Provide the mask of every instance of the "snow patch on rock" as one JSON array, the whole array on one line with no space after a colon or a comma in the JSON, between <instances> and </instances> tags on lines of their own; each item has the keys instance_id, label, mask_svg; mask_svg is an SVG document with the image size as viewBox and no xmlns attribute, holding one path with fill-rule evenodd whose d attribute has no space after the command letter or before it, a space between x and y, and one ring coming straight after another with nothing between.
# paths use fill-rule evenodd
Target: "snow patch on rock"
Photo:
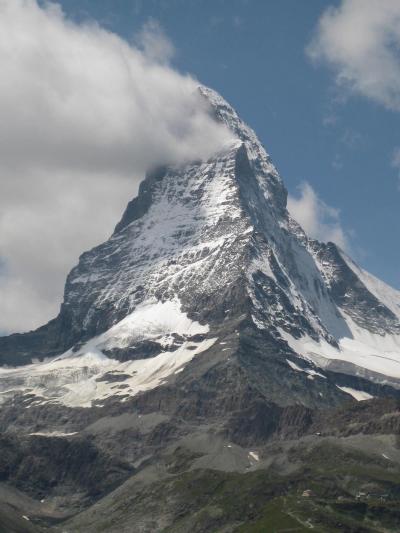
<instances>
[{"instance_id":1,"label":"snow patch on rock","mask_svg":"<svg viewBox=\"0 0 400 533\"><path fill-rule=\"evenodd\" d=\"M281 337L285 340L295 353L322 368L329 368L332 361L348 363L375 373L394 378L400 378L400 335L383 335L375 334L356 325L354 321L343 313L350 330L352 337L343 337L338 339L338 348L329 343L322 338L317 341L306 335L296 339L285 331L280 330Z\"/></svg>"},{"instance_id":2,"label":"snow patch on rock","mask_svg":"<svg viewBox=\"0 0 400 533\"><path fill-rule=\"evenodd\" d=\"M90 340L74 353L71 349L52 360L16 368L0 368L0 402L19 392L27 395L28 406L49 403L59 403L71 407L90 407L95 403L114 396L124 399L163 384L168 377L181 371L185 365L197 355L209 349L217 339L212 338L196 341L190 339L193 335L206 334L210 327L189 319L186 313L182 312L180 302L175 299L171 301L161 302L153 300L145 302L139 306L129 315L104 333ZM156 339L162 342L174 334L182 335L186 338L178 348L172 351L164 351L160 346L160 353L153 357L122 362L108 357L101 351L106 348L125 347L130 343L148 339ZM118 378L117 380L109 379L110 375ZM37 398L30 402L32 395Z\"/></svg>"},{"instance_id":3,"label":"snow patch on rock","mask_svg":"<svg viewBox=\"0 0 400 533\"><path fill-rule=\"evenodd\" d=\"M358 401L363 401L368 400L373 398L373 396L368 393L364 391L357 390L350 387L345 387L336 385L339 389L346 393L350 395Z\"/></svg>"}]
</instances>

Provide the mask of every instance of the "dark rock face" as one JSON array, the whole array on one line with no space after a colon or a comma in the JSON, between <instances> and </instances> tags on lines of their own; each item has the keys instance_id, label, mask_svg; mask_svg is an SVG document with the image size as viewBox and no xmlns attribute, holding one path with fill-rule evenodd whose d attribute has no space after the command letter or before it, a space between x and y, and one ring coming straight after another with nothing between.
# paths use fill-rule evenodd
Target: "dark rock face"
<instances>
[{"instance_id":1,"label":"dark rock face","mask_svg":"<svg viewBox=\"0 0 400 533\"><path fill-rule=\"evenodd\" d=\"M399 334L400 330L400 323L398 317L371 293L344 260L337 247L334 243L319 243L315 241L311 241L311 246L313 251L320 262L330 264L330 269L326 273L326 280L328 284L330 293L335 303L347 313L360 327L364 328L373 333L380 334L390 333Z\"/></svg>"},{"instance_id":2,"label":"dark rock face","mask_svg":"<svg viewBox=\"0 0 400 533\"><path fill-rule=\"evenodd\" d=\"M158 181L162 179L167 172L167 167L159 167L149 172L148 172L144 181L140 184L138 196L130 201L120 221L115 227L114 234L118 233L131 223L143 217L149 210L153 200L153 192Z\"/></svg>"},{"instance_id":3,"label":"dark rock face","mask_svg":"<svg viewBox=\"0 0 400 533\"><path fill-rule=\"evenodd\" d=\"M23 438L10 435L3 435L0 439L0 480L8 482L28 494L39 499L45 496L77 492L84 498L92 501L108 492L132 474L133 470L131 466L98 450L90 441L73 436L66 438L43 436L39 434Z\"/></svg>"},{"instance_id":4,"label":"dark rock face","mask_svg":"<svg viewBox=\"0 0 400 533\"><path fill-rule=\"evenodd\" d=\"M295 439L306 434L312 422L312 411L302 406L298 405L289 406L285 408L281 408L274 404L269 405L264 402L255 402L254 404L241 411L234 414L226 425L227 436L231 441L243 446L256 446L274 438L283 439Z\"/></svg>"},{"instance_id":5,"label":"dark rock face","mask_svg":"<svg viewBox=\"0 0 400 533\"><path fill-rule=\"evenodd\" d=\"M32 332L12 334L11 336L0 337L0 349L1 353L0 358L1 364L14 366L25 364L35 358L41 358L55 355L60 352L60 346L64 345L61 339L65 337L64 327L66 331L68 321L60 316L51 321L47 324Z\"/></svg>"}]
</instances>

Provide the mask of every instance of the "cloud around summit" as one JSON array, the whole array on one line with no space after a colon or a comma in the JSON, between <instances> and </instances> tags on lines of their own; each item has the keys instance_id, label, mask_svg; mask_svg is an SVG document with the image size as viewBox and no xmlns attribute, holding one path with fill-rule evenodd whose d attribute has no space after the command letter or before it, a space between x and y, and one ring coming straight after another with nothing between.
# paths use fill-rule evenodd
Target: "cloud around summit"
<instances>
[{"instance_id":1,"label":"cloud around summit","mask_svg":"<svg viewBox=\"0 0 400 533\"><path fill-rule=\"evenodd\" d=\"M132 44L91 21L78 24L67 18L58 4L51 2L40 4L35 0L0 0L0 62L2 70L0 86L0 275L0 332L20 331L36 327L56 315L61 301L65 276L82 251L100 242L109 235L148 167L160 163L174 163L210 155L229 139L230 133L210 118L206 104L198 93L196 80L175 70L170 63L175 49L157 23L152 20L145 25Z\"/></svg>"}]
</instances>

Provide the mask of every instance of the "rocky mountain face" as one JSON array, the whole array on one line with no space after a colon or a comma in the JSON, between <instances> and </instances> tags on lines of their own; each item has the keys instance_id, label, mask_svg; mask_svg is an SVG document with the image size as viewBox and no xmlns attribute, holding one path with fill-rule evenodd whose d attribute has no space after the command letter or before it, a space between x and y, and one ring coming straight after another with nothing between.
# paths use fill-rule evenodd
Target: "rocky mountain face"
<instances>
[{"instance_id":1,"label":"rocky mountain face","mask_svg":"<svg viewBox=\"0 0 400 533\"><path fill-rule=\"evenodd\" d=\"M295 497L304 482L319 479L319 450L337 450L344 474L350 463L359 469L352 482L319 480L320 497L349 499L350 514L340 508L323 531L336 531L335 521L351 524L361 520L355 497L365 484L374 483L394 501L398 497L395 487L383 485L390 467L393 480L400 472L397 444L400 388L400 294L363 270L333 243L321 243L308 237L286 209L287 193L280 176L253 131L242 122L230 105L211 89L199 87L215 119L228 125L235 138L210 159L150 170L108 241L83 254L68 276L59 316L36 331L0 338L0 450L6 459L0 462L0 473L7 506L0 510L0 519L12 523L9 507L16 508L29 519L15 531L50 529L65 531L133 531L169 531L201 531L248 531L266 513L304 526L303 513L326 518L322 499L313 510L291 503L294 510L288 516L281 503ZM262 493L261 501L241 515L226 507L226 491L218 492L222 482L249 504ZM373 481L365 481L364 461L382 447L389 458L378 464L379 476ZM367 525L377 519L365 502L362 520ZM184 496L193 482L201 487L188 501ZM302 470L308 461L313 475ZM394 514L388 527L397 523ZM215 487L211 493L201 486Z\"/></svg>"}]
</instances>

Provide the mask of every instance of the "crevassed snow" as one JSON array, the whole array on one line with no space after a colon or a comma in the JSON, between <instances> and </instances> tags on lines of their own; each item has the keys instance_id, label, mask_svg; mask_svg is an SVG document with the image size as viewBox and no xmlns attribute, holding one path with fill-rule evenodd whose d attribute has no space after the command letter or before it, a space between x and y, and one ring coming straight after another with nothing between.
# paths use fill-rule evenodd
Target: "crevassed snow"
<instances>
[{"instance_id":1,"label":"crevassed snow","mask_svg":"<svg viewBox=\"0 0 400 533\"><path fill-rule=\"evenodd\" d=\"M107 371L119 372L129 376L124 381L116 383L115 382L99 381L99 376L93 377L83 382L70 383L66 386L69 392L62 397L62 403L72 407L91 407L93 400L103 400L111 396L133 396L142 391L153 389L164 382L168 377L180 369L197 355L211 347L217 339L213 338L198 343L186 342L176 350L172 352L163 352L152 358L121 363L111 359ZM196 345L196 349L188 349L188 345Z\"/></svg>"},{"instance_id":2,"label":"crevassed snow","mask_svg":"<svg viewBox=\"0 0 400 533\"><path fill-rule=\"evenodd\" d=\"M373 398L373 396L368 393L364 391L357 390L350 387L345 387L336 385L337 388L350 395L358 401L363 401L368 400Z\"/></svg>"},{"instance_id":3,"label":"crevassed snow","mask_svg":"<svg viewBox=\"0 0 400 533\"><path fill-rule=\"evenodd\" d=\"M212 346L217 339L211 338L196 342L189 339L192 335L209 332L209 327L191 320L181 310L180 303L177 299L165 302L149 301L139 306L128 316L104 333L90 340L75 353L70 350L52 360L16 368L0 368L0 399L5 399L19 392L37 397L33 402L28 402L27 407L33 404L59 403L72 407L90 407L93 403L114 396L126 397L133 396L142 391L152 389L162 384L169 376L179 373L189 361ZM125 346L130 343L150 338L162 341L174 333L181 334L186 340L174 351L162 351L154 357L146 359L122 362L109 358L100 349ZM123 379L116 381L108 381L106 373L118 374Z\"/></svg>"}]
</instances>

